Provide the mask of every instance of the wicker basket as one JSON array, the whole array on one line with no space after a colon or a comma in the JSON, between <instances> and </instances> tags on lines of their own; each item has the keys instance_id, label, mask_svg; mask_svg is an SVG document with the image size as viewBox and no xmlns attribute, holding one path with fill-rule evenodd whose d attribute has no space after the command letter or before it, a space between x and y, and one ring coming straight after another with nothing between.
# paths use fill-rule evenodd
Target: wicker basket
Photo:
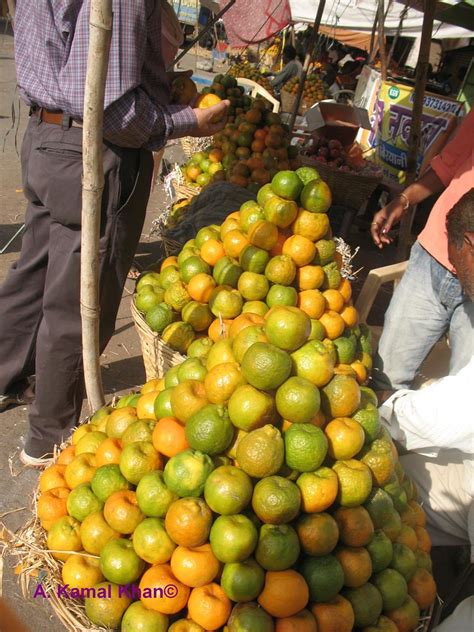
<instances>
[{"instance_id":1,"label":"wicker basket","mask_svg":"<svg viewBox=\"0 0 474 632\"><path fill-rule=\"evenodd\" d=\"M188 159L195 153L200 151L204 151L209 148L212 143L212 137L195 137L187 136L180 139L181 145L187 159Z\"/></svg>"},{"instance_id":2,"label":"wicker basket","mask_svg":"<svg viewBox=\"0 0 474 632\"><path fill-rule=\"evenodd\" d=\"M333 203L337 205L347 206L358 210L366 203L373 192L382 179L382 175L378 175L370 176L338 171L311 157L301 154L300 157L303 165L314 167L319 173L322 179L327 183L331 190Z\"/></svg>"},{"instance_id":3,"label":"wicker basket","mask_svg":"<svg viewBox=\"0 0 474 632\"><path fill-rule=\"evenodd\" d=\"M286 112L290 113L293 112L296 100L296 95L290 93L282 89L280 96L282 106L281 108L282 112ZM302 115L308 110L310 106L302 98L299 106L298 115Z\"/></svg>"},{"instance_id":4,"label":"wicker basket","mask_svg":"<svg viewBox=\"0 0 474 632\"><path fill-rule=\"evenodd\" d=\"M160 335L152 331L132 300L131 307L131 312L140 341L145 369L147 381L156 378L162 377L168 369L182 362L186 359L183 355L175 351L165 344Z\"/></svg>"}]
</instances>

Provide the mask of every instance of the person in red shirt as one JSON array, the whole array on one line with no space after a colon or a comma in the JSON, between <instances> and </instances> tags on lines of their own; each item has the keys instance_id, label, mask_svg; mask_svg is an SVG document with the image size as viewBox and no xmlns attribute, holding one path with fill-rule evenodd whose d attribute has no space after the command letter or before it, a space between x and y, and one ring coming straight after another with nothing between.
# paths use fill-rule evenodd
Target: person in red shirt
<instances>
[{"instance_id":1,"label":"person in red shirt","mask_svg":"<svg viewBox=\"0 0 474 632\"><path fill-rule=\"evenodd\" d=\"M449 260L446 221L447 214L463 195L471 189L474 181L474 110L471 110L459 127L454 137L432 161L430 169L418 180L374 216L370 231L375 243L380 249L392 242L388 232L402 217L411 205L419 203L435 193L442 192L432 210L426 225L412 249L407 269L393 296L385 317L383 332L374 364L373 385L380 390L395 390L410 387L417 371L432 348L443 335L448 333L451 351L450 374L455 374L468 363L474 352L474 304L464 291Z\"/></svg>"}]
</instances>

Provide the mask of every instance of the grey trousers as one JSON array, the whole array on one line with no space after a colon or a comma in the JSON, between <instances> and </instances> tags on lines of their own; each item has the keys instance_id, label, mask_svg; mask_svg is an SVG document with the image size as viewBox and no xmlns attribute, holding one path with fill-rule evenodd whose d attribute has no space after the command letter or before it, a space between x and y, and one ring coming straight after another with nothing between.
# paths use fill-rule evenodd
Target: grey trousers
<instances>
[{"instance_id":1,"label":"grey trousers","mask_svg":"<svg viewBox=\"0 0 474 632\"><path fill-rule=\"evenodd\" d=\"M36 394L30 412L25 448L29 455L39 457L52 451L53 446L67 437L72 427L78 422L84 393L82 362L81 323L79 302L80 272L82 146L82 129L75 127L67 129L41 122L34 114L30 119L22 145L21 156L24 193L28 201L25 220L26 228L18 261L12 266L4 283L0 288L0 394L5 394L17 383L29 375L36 374ZM122 148L104 143L104 165L105 185L102 203L100 241L100 306L101 310L100 333L101 352L105 347L112 335L125 281L141 234L150 190L153 167L152 153L144 150Z\"/></svg>"}]
</instances>

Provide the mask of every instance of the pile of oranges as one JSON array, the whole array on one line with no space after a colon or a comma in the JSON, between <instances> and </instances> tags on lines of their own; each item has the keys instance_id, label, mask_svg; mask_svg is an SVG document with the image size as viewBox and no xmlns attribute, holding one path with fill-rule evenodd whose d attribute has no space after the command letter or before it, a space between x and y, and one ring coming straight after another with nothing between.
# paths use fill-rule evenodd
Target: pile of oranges
<instances>
[{"instance_id":1,"label":"pile of oranges","mask_svg":"<svg viewBox=\"0 0 474 632\"><path fill-rule=\"evenodd\" d=\"M304 87L302 96L303 102L307 107L311 107L314 104L324 99L332 97L327 87L323 81L321 74L317 72L314 72L307 76ZM283 90L291 94L296 95L299 89L299 77L292 77L284 86Z\"/></svg>"},{"instance_id":2,"label":"pile of oranges","mask_svg":"<svg viewBox=\"0 0 474 632\"><path fill-rule=\"evenodd\" d=\"M236 335L241 321L253 320L254 324L262 324L269 311L276 306L299 307L311 320L311 339L320 340L327 338L333 341L338 354L338 361L362 383L366 382L371 366L370 346L362 329L357 324L357 312L352 304L350 283L340 273L341 262L331 232L327 211L331 203L331 192L314 168L302 167L295 171L285 170L277 173L270 183L260 188L256 201L245 202L239 211L230 214L220 226L213 225L200 229L195 238L186 243L178 256L168 257L161 265L160 272L148 272L137 282L136 307L143 312L150 328L161 334L165 342L176 350L192 356L223 337Z\"/></svg>"},{"instance_id":3,"label":"pile of oranges","mask_svg":"<svg viewBox=\"0 0 474 632\"><path fill-rule=\"evenodd\" d=\"M364 384L370 359L370 338L366 329L358 325L347 280L342 280L328 229L311 221L324 216L328 201L312 171L284 172L259 194L259 200L227 218L221 228L209 227L182 251L189 255L166 263L156 277L165 293L173 286L172 299L183 297L182 321L172 321L174 341L181 342L191 327L186 359L143 387L96 412L89 422L78 427L54 464L40 475L37 515L47 534L47 548L62 564L62 581L72 597L82 601L91 624L131 632L139 630L158 632L352 632L410 632L419 626L420 612L432 603L436 594L425 515L417 499L416 488L404 472L392 439L380 420L375 393ZM198 259L213 267L213 274L201 271L182 280L193 269L185 263ZM160 318L174 308L160 302ZM208 334L197 337L194 328Z\"/></svg>"}]
</instances>

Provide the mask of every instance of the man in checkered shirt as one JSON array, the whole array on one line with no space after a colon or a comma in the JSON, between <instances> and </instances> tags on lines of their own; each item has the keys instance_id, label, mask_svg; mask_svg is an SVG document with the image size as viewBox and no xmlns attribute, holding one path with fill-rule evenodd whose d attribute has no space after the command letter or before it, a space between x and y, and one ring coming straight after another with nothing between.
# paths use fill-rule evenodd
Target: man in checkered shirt
<instances>
[{"instance_id":1,"label":"man in checkered shirt","mask_svg":"<svg viewBox=\"0 0 474 632\"><path fill-rule=\"evenodd\" d=\"M12 267L0 291L0 410L33 400L29 417L29 428L21 458L26 465L41 466L56 443L60 443L78 422L84 394L82 360L81 325L79 300L82 176L82 121L89 32L90 0L18 0L15 18L15 57L19 91L31 113L21 152L24 193L27 199L26 225L20 257ZM123 288L143 226L153 170L152 152L161 149L169 139L190 135L207 136L216 133L225 123L213 124L212 117L226 112L228 101L205 110L170 104L170 74L166 73L162 53L162 6L166 0L144 0L137 2L113 1L112 38L105 96L103 160L105 183L102 205L100 241L100 304L101 308L100 341L102 352L112 335ZM34 373L37 377L35 398L24 394L26 379Z\"/></svg>"}]
</instances>

